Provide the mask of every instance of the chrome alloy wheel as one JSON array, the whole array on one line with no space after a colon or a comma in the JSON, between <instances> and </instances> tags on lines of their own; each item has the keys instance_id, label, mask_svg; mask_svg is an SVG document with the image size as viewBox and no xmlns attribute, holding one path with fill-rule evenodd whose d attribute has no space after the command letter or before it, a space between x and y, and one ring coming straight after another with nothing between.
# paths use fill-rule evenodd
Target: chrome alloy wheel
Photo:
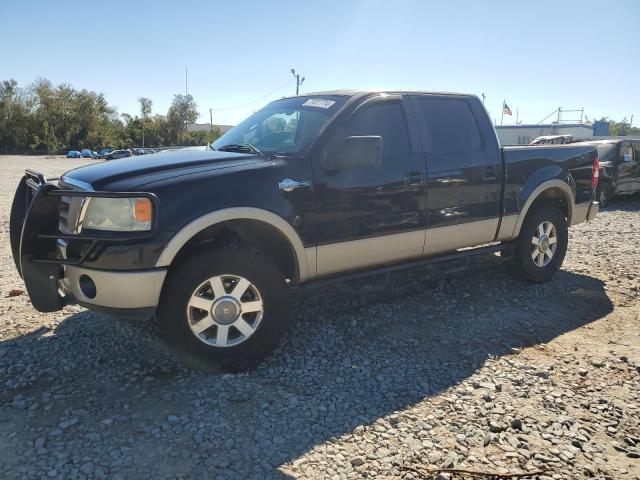
<instances>
[{"instance_id":1,"label":"chrome alloy wheel","mask_svg":"<svg viewBox=\"0 0 640 480\"><path fill-rule=\"evenodd\" d=\"M553 257L556 251L558 238L555 226L550 221L543 221L538 227L531 240L532 245L531 254L531 258L538 267L543 267L549 264Z\"/></svg>"},{"instance_id":2,"label":"chrome alloy wheel","mask_svg":"<svg viewBox=\"0 0 640 480\"><path fill-rule=\"evenodd\" d=\"M239 275L218 275L210 278L198 286L192 294L187 304L187 317L191 331L200 340L208 345L218 347L228 347L237 345L247 340L256 330L263 317L264 310L262 298L257 288L246 279Z\"/></svg>"}]
</instances>

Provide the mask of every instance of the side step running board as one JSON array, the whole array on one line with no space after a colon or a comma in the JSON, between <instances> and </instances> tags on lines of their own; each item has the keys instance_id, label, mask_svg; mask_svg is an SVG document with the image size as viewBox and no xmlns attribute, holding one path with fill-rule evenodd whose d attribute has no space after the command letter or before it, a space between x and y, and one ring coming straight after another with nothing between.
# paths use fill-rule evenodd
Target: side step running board
<instances>
[{"instance_id":1,"label":"side step running board","mask_svg":"<svg viewBox=\"0 0 640 480\"><path fill-rule=\"evenodd\" d=\"M294 289L305 290L320 288L337 283L348 281L357 280L388 273L411 269L444 262L461 259L465 260L464 266L451 268L442 272L447 274L465 270L468 265L468 259L473 256L489 254L499 252L506 253L501 257L502 261L511 259L513 255L513 244L509 243L500 243L497 244L469 249L461 250L441 255L389 265L381 266L376 268L343 273L321 278L298 284L292 284L290 288Z\"/></svg>"}]
</instances>

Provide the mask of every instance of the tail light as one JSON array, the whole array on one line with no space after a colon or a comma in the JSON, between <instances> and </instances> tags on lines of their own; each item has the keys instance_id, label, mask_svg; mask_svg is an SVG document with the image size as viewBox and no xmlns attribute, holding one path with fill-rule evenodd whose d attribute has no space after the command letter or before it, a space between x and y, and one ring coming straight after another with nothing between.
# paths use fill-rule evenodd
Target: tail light
<instances>
[{"instance_id":1,"label":"tail light","mask_svg":"<svg viewBox=\"0 0 640 480\"><path fill-rule=\"evenodd\" d=\"M596 157L593 164L592 177L592 188L596 188L598 184L599 178L599 159L596 155Z\"/></svg>"}]
</instances>

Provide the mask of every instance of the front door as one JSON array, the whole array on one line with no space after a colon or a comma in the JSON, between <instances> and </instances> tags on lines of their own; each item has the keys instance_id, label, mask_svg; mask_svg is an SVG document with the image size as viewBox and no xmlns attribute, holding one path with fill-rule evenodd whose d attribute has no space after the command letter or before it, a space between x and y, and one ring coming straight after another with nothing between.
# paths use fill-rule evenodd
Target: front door
<instances>
[{"instance_id":1,"label":"front door","mask_svg":"<svg viewBox=\"0 0 640 480\"><path fill-rule=\"evenodd\" d=\"M337 126L313 163L314 175L314 224L317 241L317 270L319 276L362 267L393 262L404 259L420 256L423 250L425 227L425 166L423 156L414 150L407 126L407 119L401 95L381 95L364 101L347 119ZM347 136L382 136L382 165L349 168L336 171L323 169L322 155L330 155Z\"/></svg>"}]
</instances>

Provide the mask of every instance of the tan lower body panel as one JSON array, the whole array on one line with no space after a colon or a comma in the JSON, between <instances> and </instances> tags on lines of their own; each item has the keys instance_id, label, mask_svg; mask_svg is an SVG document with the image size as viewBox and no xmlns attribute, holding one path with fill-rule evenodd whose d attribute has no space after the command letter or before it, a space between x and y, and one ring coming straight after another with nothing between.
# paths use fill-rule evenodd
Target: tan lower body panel
<instances>
[{"instance_id":1,"label":"tan lower body panel","mask_svg":"<svg viewBox=\"0 0 640 480\"><path fill-rule=\"evenodd\" d=\"M492 242L495 236L498 224L498 218L486 220L465 223L443 227L427 229L424 253L424 255L432 255L461 248L476 246Z\"/></svg>"},{"instance_id":2,"label":"tan lower body panel","mask_svg":"<svg viewBox=\"0 0 640 480\"><path fill-rule=\"evenodd\" d=\"M322 276L345 271L388 263L421 256L424 244L425 230L409 232L369 238L327 245L317 246L317 275Z\"/></svg>"},{"instance_id":3,"label":"tan lower body panel","mask_svg":"<svg viewBox=\"0 0 640 480\"><path fill-rule=\"evenodd\" d=\"M340 272L381 265L424 256L428 256L465 247L470 247L493 242L498 223L498 219L487 220L431 229L424 230L415 231L319 246L317 248L317 276L323 276Z\"/></svg>"}]
</instances>

